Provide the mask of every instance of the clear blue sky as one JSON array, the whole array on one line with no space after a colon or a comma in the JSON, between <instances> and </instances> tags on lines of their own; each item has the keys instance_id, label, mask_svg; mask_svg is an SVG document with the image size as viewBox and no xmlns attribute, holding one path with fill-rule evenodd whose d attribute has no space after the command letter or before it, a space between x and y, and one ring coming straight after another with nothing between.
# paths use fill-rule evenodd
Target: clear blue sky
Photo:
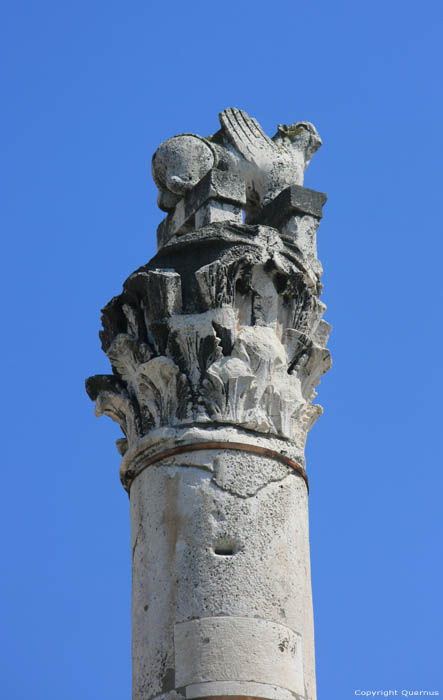
<instances>
[{"instance_id":1,"label":"clear blue sky","mask_svg":"<svg viewBox=\"0 0 443 700\"><path fill-rule=\"evenodd\" d=\"M87 375L109 371L98 341L100 309L117 292L128 274L155 254L155 229L161 217L150 173L150 156L161 141L179 132L213 133L218 127L217 112L230 105L245 109L272 134L277 124L306 119L315 123L325 143L307 172L306 185L330 195L319 234L319 253L324 266L326 317L334 326L330 344L335 364L318 389L325 412L308 439L312 561L319 699L351 700L355 689L442 689L442 360L441 286L442 232L442 55L443 15L440 2L256 1L199 2L4 0L1 11L2 132L3 330L3 542L1 697L10 700L121 700L130 698L130 551L128 499L119 483L118 427L105 418L96 420L82 384Z\"/></svg>"}]
</instances>

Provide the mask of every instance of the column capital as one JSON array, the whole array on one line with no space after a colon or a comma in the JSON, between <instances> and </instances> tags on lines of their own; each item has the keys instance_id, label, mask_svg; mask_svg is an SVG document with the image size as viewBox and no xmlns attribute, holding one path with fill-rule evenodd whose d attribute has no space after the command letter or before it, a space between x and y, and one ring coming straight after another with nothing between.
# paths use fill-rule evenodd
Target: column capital
<instances>
[{"instance_id":1,"label":"column capital","mask_svg":"<svg viewBox=\"0 0 443 700\"><path fill-rule=\"evenodd\" d=\"M101 338L102 346L112 365L113 374L93 376L87 380L87 391L96 404L96 415L106 414L119 423L125 436L118 444L121 455L149 436L160 435L165 429L180 432L194 425L206 430L223 427L248 432L285 443L296 460L303 462L303 449L308 431L321 412L321 406L312 403L319 378L330 367L330 354L325 347L330 328L322 318L326 306L319 300L321 285L306 256L277 229L269 226L218 222L189 233L173 236L150 262L133 273L124 284L123 291L103 309Z\"/></svg>"}]
</instances>

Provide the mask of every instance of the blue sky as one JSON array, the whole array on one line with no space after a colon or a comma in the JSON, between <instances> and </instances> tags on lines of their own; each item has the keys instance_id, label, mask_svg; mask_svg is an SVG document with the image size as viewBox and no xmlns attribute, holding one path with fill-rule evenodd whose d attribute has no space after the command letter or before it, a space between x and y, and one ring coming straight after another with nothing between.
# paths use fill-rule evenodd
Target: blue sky
<instances>
[{"instance_id":1,"label":"blue sky","mask_svg":"<svg viewBox=\"0 0 443 700\"><path fill-rule=\"evenodd\" d=\"M441 663L442 633L442 542L441 313L442 53L443 15L440 2L264 2L125 2L86 0L71 2L5 0L1 9L2 136L3 324L3 575L1 579L4 628L1 681L4 700L120 700L130 697L130 552L128 500L118 481L119 456L114 445L120 430L107 419L96 420L82 384L87 375L109 371L98 341L100 309L120 288L125 278L155 253L155 229L161 218L150 173L150 156L161 141L179 132L213 133L218 127L218 112L229 105L244 108L272 135L278 122L313 121L325 142L308 169L305 185L329 194L319 235L319 254L325 268L323 297L334 329L330 342L334 365L319 387L319 400L326 410L308 438L312 564L319 699L348 700L356 689L443 689Z\"/></svg>"}]
</instances>

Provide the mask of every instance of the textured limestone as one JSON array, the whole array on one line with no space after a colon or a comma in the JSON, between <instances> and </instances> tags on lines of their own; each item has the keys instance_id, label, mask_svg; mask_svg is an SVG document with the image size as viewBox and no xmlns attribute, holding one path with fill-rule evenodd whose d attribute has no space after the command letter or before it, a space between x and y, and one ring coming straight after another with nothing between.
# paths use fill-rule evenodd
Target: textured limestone
<instances>
[{"instance_id":1,"label":"textured limestone","mask_svg":"<svg viewBox=\"0 0 443 700\"><path fill-rule=\"evenodd\" d=\"M231 424L257 432L292 440L302 452L308 430L321 412L321 408L312 404L318 379L330 366L329 352L324 348L330 328L321 318L325 308L318 298L319 285L311 268L304 267L305 260L286 246L277 231L269 227L226 224L222 222L202 229L181 243L170 242L148 265L138 270L127 280L123 294L114 298L104 310L102 342L116 374L93 377L87 384L91 397L97 400L97 412L109 415L120 423L130 446L152 430L168 424L178 428L190 423ZM184 259L183 248L189 248L189 256Z\"/></svg>"},{"instance_id":2,"label":"textured limestone","mask_svg":"<svg viewBox=\"0 0 443 700\"><path fill-rule=\"evenodd\" d=\"M247 223L265 223L265 209L274 202L279 194L296 185L301 192L305 169L322 142L314 126L308 122L297 122L290 125L279 125L276 135L270 139L263 131L258 122L241 110L229 108L219 114L221 129L212 136L205 138L191 134L179 135L163 143L153 156L152 173L159 190L158 203L160 208L169 213L158 229L158 240L160 247L175 233L184 233L201 225L194 218L195 212L209 201L235 204L244 209ZM202 225L219 219L203 220ZM323 203L316 207L317 216ZM299 192L299 196L306 198L307 194ZM318 199L321 193L315 193Z\"/></svg>"},{"instance_id":3,"label":"textured limestone","mask_svg":"<svg viewBox=\"0 0 443 700\"><path fill-rule=\"evenodd\" d=\"M221 130L207 139L187 133L162 143L153 158L153 175L159 190L159 205L168 215L158 229L159 252L151 261L134 272L103 311L102 346L111 363L113 374L90 377L86 389L96 404L96 415L106 414L119 423L124 435L116 444L123 457L119 476L130 496L133 569L133 700L211 697L262 697L271 700L316 700L308 525L307 486L302 473L306 435L322 410L313 401L320 376L330 368L330 357L326 345L330 327L324 320L316 236L326 195L302 187L304 169L321 142L315 128L305 121L279 127L276 136L269 140L255 120L239 110L227 109L220 116Z\"/></svg>"},{"instance_id":4,"label":"textured limestone","mask_svg":"<svg viewBox=\"0 0 443 700\"><path fill-rule=\"evenodd\" d=\"M209 451L199 454L201 465L183 464L179 457L161 462L141 472L131 487L131 515L133 538L133 639L135 698L147 698L169 690L206 682L232 681L230 694L243 695L242 682L251 680L309 698L315 696L312 606L310 584L307 494L304 482L288 468L268 458L236 452ZM205 633L187 623L203 620ZM201 654L201 645L207 645L208 657ZM192 698L192 691L188 688L182 694ZM162 562L162 567L153 567L154 562Z\"/></svg>"},{"instance_id":5,"label":"textured limestone","mask_svg":"<svg viewBox=\"0 0 443 700\"><path fill-rule=\"evenodd\" d=\"M304 691L302 657L300 637L287 627L266 620L235 616L217 616L194 620L177 624L174 629L176 684L183 687L210 682L215 677L229 682L233 675L243 682L253 677L257 683L265 685L282 685L301 695Z\"/></svg>"}]
</instances>

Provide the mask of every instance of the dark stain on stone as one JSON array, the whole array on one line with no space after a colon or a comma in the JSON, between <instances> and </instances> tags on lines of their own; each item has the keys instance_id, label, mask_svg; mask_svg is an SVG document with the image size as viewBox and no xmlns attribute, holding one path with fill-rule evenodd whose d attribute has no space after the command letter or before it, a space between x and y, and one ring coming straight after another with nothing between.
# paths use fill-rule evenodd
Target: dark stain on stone
<instances>
[{"instance_id":1,"label":"dark stain on stone","mask_svg":"<svg viewBox=\"0 0 443 700\"><path fill-rule=\"evenodd\" d=\"M175 551L178 533L180 532L180 518L177 510L178 493L180 476L177 474L171 479L167 478L165 481L166 491L166 500L167 506L161 522L165 528L168 540L169 552L169 557L170 561L173 561L175 555Z\"/></svg>"},{"instance_id":2,"label":"dark stain on stone","mask_svg":"<svg viewBox=\"0 0 443 700\"><path fill-rule=\"evenodd\" d=\"M167 668L163 677L162 684L162 692L168 692L174 689L175 685L175 668Z\"/></svg>"},{"instance_id":3,"label":"dark stain on stone","mask_svg":"<svg viewBox=\"0 0 443 700\"><path fill-rule=\"evenodd\" d=\"M283 652L288 649L289 644L289 640L287 639L285 639L280 642L278 646L281 652Z\"/></svg>"}]
</instances>

